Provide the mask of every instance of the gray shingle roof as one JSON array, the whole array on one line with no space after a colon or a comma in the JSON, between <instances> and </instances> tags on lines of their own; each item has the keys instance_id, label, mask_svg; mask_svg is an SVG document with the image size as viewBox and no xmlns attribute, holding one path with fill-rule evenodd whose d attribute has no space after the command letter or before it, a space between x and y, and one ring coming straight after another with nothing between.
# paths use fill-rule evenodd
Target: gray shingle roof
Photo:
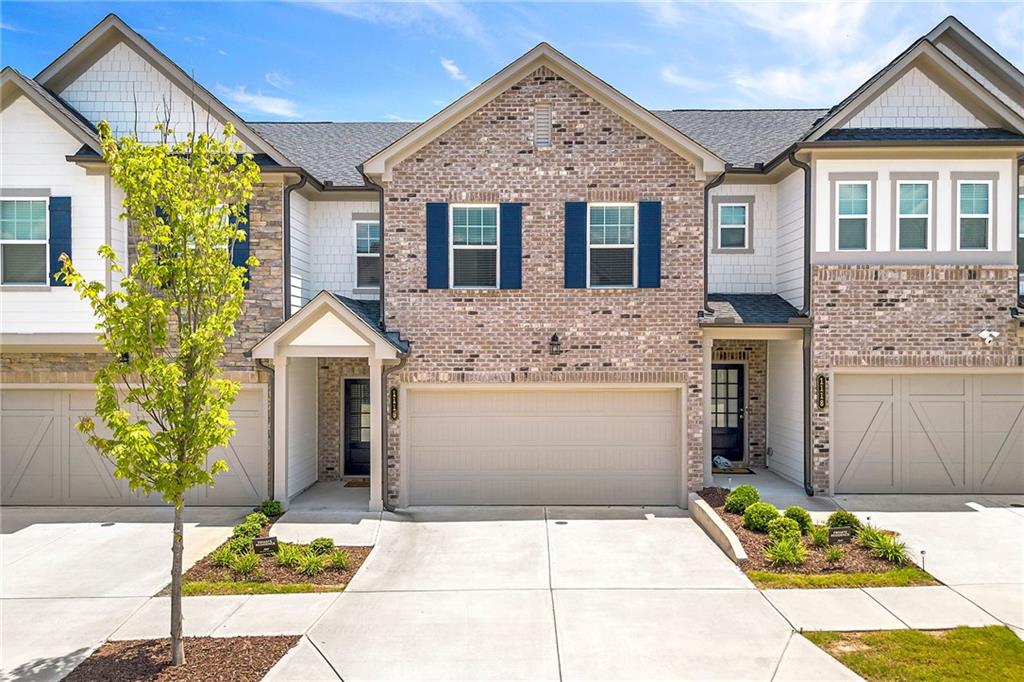
<instances>
[{"instance_id":1,"label":"gray shingle roof","mask_svg":"<svg viewBox=\"0 0 1024 682\"><path fill-rule=\"evenodd\" d=\"M364 186L364 180L358 169L364 161L411 130L418 123L398 122L331 123L327 122L293 123L258 122L248 124L274 146L320 181L342 186Z\"/></svg>"},{"instance_id":2,"label":"gray shingle roof","mask_svg":"<svg viewBox=\"0 0 1024 682\"><path fill-rule=\"evenodd\" d=\"M715 312L715 320L722 318L732 318L736 324L787 324L790 319L799 316L797 309L779 295L775 294L732 294L708 293L708 302Z\"/></svg>"},{"instance_id":3,"label":"gray shingle roof","mask_svg":"<svg viewBox=\"0 0 1024 682\"><path fill-rule=\"evenodd\" d=\"M1004 140L1017 141L1024 140L1024 136L1012 131L990 128L838 128L827 131L820 139L826 141L975 141Z\"/></svg>"},{"instance_id":4,"label":"gray shingle roof","mask_svg":"<svg viewBox=\"0 0 1024 682\"><path fill-rule=\"evenodd\" d=\"M408 343L400 339L398 332L381 332L379 325L380 317L380 305L379 300L356 299L332 292L333 296L350 310L378 334L384 338L398 350L403 353L408 352L410 348Z\"/></svg>"}]
</instances>

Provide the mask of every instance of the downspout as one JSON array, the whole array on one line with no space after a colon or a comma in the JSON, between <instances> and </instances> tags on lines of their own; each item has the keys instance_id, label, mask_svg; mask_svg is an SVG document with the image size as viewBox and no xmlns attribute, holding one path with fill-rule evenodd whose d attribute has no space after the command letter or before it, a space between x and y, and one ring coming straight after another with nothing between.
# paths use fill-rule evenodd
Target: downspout
<instances>
[{"instance_id":1,"label":"downspout","mask_svg":"<svg viewBox=\"0 0 1024 682\"><path fill-rule=\"evenodd\" d=\"M714 309L710 307L708 301L709 287L708 289L709 266L709 261L710 249L709 251L710 227L711 221L709 207L709 199L710 191L723 183L727 172L730 170L730 164L726 164L725 170L711 182L704 185L704 242L703 277L704 286L703 307L703 312L710 313L714 313Z\"/></svg>"},{"instance_id":2,"label":"downspout","mask_svg":"<svg viewBox=\"0 0 1024 682\"><path fill-rule=\"evenodd\" d=\"M270 440L269 461L268 499L274 499L275 463L275 420L274 416L275 406L275 393L274 368L266 363L264 359L258 359L254 362L257 366L270 374L269 393L270 408L269 411L270 427L269 436Z\"/></svg>"},{"instance_id":3,"label":"downspout","mask_svg":"<svg viewBox=\"0 0 1024 682\"><path fill-rule=\"evenodd\" d=\"M813 325L807 325L803 332L803 372L804 464L803 486L806 495L814 496L814 489L812 481L813 461L812 426L811 412L812 408L811 383L813 373L812 356ZM811 267L810 263L811 243L811 198L812 180L811 167L806 163L796 158L797 147L795 145L788 151L788 158L791 164L803 171L804 183L803 229L804 233L804 288L803 305L799 315L810 318L811 300Z\"/></svg>"},{"instance_id":4,"label":"downspout","mask_svg":"<svg viewBox=\"0 0 1024 682\"><path fill-rule=\"evenodd\" d=\"M304 173L298 182L285 187L283 195L283 211L284 215L283 228L283 261L284 283L284 317L286 321L291 315L291 248L290 239L291 225L290 196L292 191L302 188L307 182L307 178Z\"/></svg>"},{"instance_id":5,"label":"downspout","mask_svg":"<svg viewBox=\"0 0 1024 682\"><path fill-rule=\"evenodd\" d=\"M381 435L382 439L381 450L382 455L381 468L381 485L382 505L385 511L395 512L394 507L389 503L388 466L388 410L386 409L388 392L387 382L390 375L404 368L408 360L408 352L401 355L398 364L382 370L381 389Z\"/></svg>"}]
</instances>

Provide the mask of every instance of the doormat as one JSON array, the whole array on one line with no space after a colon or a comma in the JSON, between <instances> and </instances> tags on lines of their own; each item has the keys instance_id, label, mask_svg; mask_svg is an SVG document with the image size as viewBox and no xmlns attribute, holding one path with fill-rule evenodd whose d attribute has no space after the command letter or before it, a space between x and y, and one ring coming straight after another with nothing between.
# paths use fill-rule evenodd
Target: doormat
<instances>
[{"instance_id":1,"label":"doormat","mask_svg":"<svg viewBox=\"0 0 1024 682\"><path fill-rule=\"evenodd\" d=\"M366 479L355 479L346 481L344 487L351 487L355 488L370 487L370 482Z\"/></svg>"},{"instance_id":2,"label":"doormat","mask_svg":"<svg viewBox=\"0 0 1024 682\"><path fill-rule=\"evenodd\" d=\"M725 468L713 467L713 474L745 474L756 475L754 471L747 467L733 467Z\"/></svg>"}]
</instances>

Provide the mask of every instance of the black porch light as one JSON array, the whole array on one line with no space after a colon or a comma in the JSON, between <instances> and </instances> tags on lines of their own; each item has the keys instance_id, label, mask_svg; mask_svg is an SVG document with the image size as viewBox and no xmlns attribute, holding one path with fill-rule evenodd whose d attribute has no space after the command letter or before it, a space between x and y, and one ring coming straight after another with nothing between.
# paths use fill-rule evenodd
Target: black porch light
<instances>
[{"instance_id":1,"label":"black porch light","mask_svg":"<svg viewBox=\"0 0 1024 682\"><path fill-rule=\"evenodd\" d=\"M548 343L549 347L549 353L552 355L557 355L562 353L562 343L557 333L551 336Z\"/></svg>"}]
</instances>

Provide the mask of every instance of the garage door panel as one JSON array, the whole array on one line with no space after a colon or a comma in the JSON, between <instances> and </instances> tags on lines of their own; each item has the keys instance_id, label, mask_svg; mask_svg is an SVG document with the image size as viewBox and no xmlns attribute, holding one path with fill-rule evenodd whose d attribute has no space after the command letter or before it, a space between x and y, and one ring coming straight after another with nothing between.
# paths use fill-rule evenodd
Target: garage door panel
<instances>
[{"instance_id":1,"label":"garage door panel","mask_svg":"<svg viewBox=\"0 0 1024 682\"><path fill-rule=\"evenodd\" d=\"M893 457L895 433L891 399L887 396L879 399L869 400L861 398L839 400L837 395L836 411L845 417L838 423L834 433L836 457L836 488L854 488L867 492L892 492L898 484L898 472Z\"/></svg>"},{"instance_id":2,"label":"garage door panel","mask_svg":"<svg viewBox=\"0 0 1024 682\"><path fill-rule=\"evenodd\" d=\"M903 492L923 493L946 491L963 491L966 484L967 444L967 405L962 397L954 399L909 400L904 403L902 463Z\"/></svg>"},{"instance_id":3,"label":"garage door panel","mask_svg":"<svg viewBox=\"0 0 1024 682\"><path fill-rule=\"evenodd\" d=\"M1005 494L1021 493L1024 489L1024 449L1024 399L1014 400L986 400L982 399L978 431L976 435L977 453L974 462L974 479L976 488L987 492Z\"/></svg>"},{"instance_id":4,"label":"garage door panel","mask_svg":"<svg viewBox=\"0 0 1024 682\"><path fill-rule=\"evenodd\" d=\"M21 410L10 408L4 412L0 424L0 474L3 499L11 504L24 504L36 500L42 500L41 504L58 504L60 499L59 478L60 471L57 457L55 420L52 413L41 411L30 402L26 409Z\"/></svg>"}]
</instances>

